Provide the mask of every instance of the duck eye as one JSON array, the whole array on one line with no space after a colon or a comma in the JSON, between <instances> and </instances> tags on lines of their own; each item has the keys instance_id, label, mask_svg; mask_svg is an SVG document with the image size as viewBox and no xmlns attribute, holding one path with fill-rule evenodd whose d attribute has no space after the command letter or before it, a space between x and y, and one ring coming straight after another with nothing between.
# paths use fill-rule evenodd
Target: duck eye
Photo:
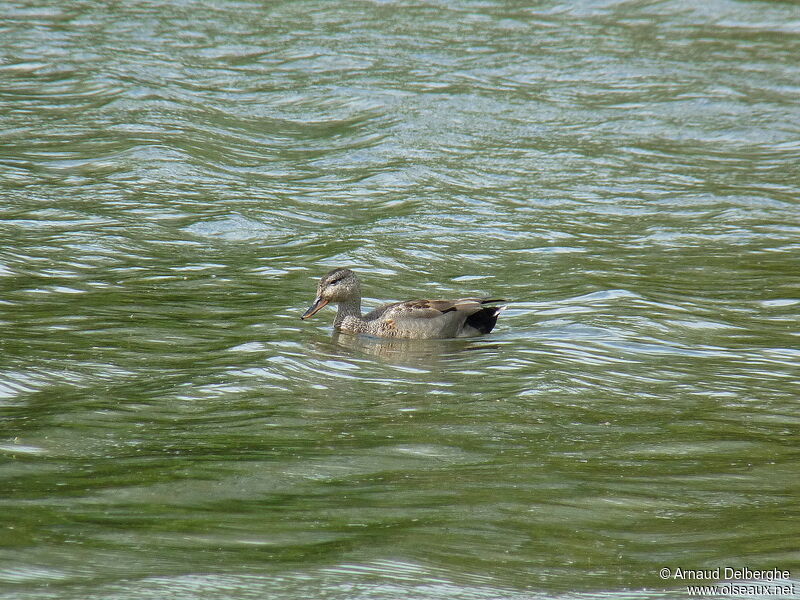
<instances>
[{"instance_id":1,"label":"duck eye","mask_svg":"<svg viewBox=\"0 0 800 600\"><path fill-rule=\"evenodd\" d=\"M334 280L329 283L329 285L335 285L342 281L343 278L339 278L335 280Z\"/></svg>"}]
</instances>

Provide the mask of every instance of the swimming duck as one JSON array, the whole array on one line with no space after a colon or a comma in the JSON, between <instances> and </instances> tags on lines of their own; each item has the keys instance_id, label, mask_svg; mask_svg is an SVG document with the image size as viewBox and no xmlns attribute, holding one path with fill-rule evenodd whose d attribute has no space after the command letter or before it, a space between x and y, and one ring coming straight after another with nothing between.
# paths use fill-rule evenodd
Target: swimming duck
<instances>
[{"instance_id":1,"label":"swimming duck","mask_svg":"<svg viewBox=\"0 0 800 600\"><path fill-rule=\"evenodd\" d=\"M498 299L468 298L453 300L414 300L385 304L362 316L361 311L361 293L360 282L354 272L346 268L335 268L319 280L315 301L301 317L304 321L331 303L339 305L334 324L334 329L347 333L363 333L379 337L392 338L425 339L463 337L470 337L488 333L494 328L499 314L506 306L483 306L503 301Z\"/></svg>"}]
</instances>

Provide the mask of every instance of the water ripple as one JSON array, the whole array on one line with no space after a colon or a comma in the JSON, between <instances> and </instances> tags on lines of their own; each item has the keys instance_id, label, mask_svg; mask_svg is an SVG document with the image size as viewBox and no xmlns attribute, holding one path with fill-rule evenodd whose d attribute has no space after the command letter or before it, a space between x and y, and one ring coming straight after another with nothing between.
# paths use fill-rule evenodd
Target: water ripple
<instances>
[{"instance_id":1,"label":"water ripple","mask_svg":"<svg viewBox=\"0 0 800 600\"><path fill-rule=\"evenodd\" d=\"M604 2L517 6L500 3L364 3L356 9L335 3L200 3L11 3L0 26L6 52L0 64L0 239L0 411L3 417L3 597L70 598L240 597L510 598L673 597L656 569L741 563L794 569L786 541L800 533L793 515L797 378L798 133L796 8L787 3ZM491 336L467 340L383 340L332 333L330 308L301 323L322 272L345 264L361 274L365 306L414 297L504 296L509 305Z\"/></svg>"}]
</instances>

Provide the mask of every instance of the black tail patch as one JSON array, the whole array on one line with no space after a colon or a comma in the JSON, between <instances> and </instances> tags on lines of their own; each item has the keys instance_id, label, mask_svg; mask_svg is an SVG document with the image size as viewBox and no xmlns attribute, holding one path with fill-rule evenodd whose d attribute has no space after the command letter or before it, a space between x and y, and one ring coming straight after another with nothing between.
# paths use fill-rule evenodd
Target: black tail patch
<instances>
[{"instance_id":1,"label":"black tail patch","mask_svg":"<svg viewBox=\"0 0 800 600\"><path fill-rule=\"evenodd\" d=\"M489 307L481 309L467 317L465 324L472 327L477 330L482 334L486 334L492 331L496 324L499 314L502 309L497 307Z\"/></svg>"}]
</instances>

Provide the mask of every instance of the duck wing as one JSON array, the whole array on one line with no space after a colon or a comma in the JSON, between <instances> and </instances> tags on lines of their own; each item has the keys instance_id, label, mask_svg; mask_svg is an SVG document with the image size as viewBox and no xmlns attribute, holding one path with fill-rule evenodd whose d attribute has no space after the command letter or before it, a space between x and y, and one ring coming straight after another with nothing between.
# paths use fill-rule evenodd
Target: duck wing
<instances>
[{"instance_id":1,"label":"duck wing","mask_svg":"<svg viewBox=\"0 0 800 600\"><path fill-rule=\"evenodd\" d=\"M430 319L439 317L445 314L453 312L462 313L465 317L476 312L481 309L483 304L502 302L502 300L496 299L465 298L456 300L415 300L393 303L379 307L367 315L365 319L379 318L388 319Z\"/></svg>"},{"instance_id":2,"label":"duck wing","mask_svg":"<svg viewBox=\"0 0 800 600\"><path fill-rule=\"evenodd\" d=\"M363 318L368 321L377 321L386 331L386 335L414 338L428 338L451 337L478 335L490 331L501 308L482 306L486 304L501 302L497 299L473 298L464 298L456 300L414 300L389 304L379 307Z\"/></svg>"}]
</instances>

